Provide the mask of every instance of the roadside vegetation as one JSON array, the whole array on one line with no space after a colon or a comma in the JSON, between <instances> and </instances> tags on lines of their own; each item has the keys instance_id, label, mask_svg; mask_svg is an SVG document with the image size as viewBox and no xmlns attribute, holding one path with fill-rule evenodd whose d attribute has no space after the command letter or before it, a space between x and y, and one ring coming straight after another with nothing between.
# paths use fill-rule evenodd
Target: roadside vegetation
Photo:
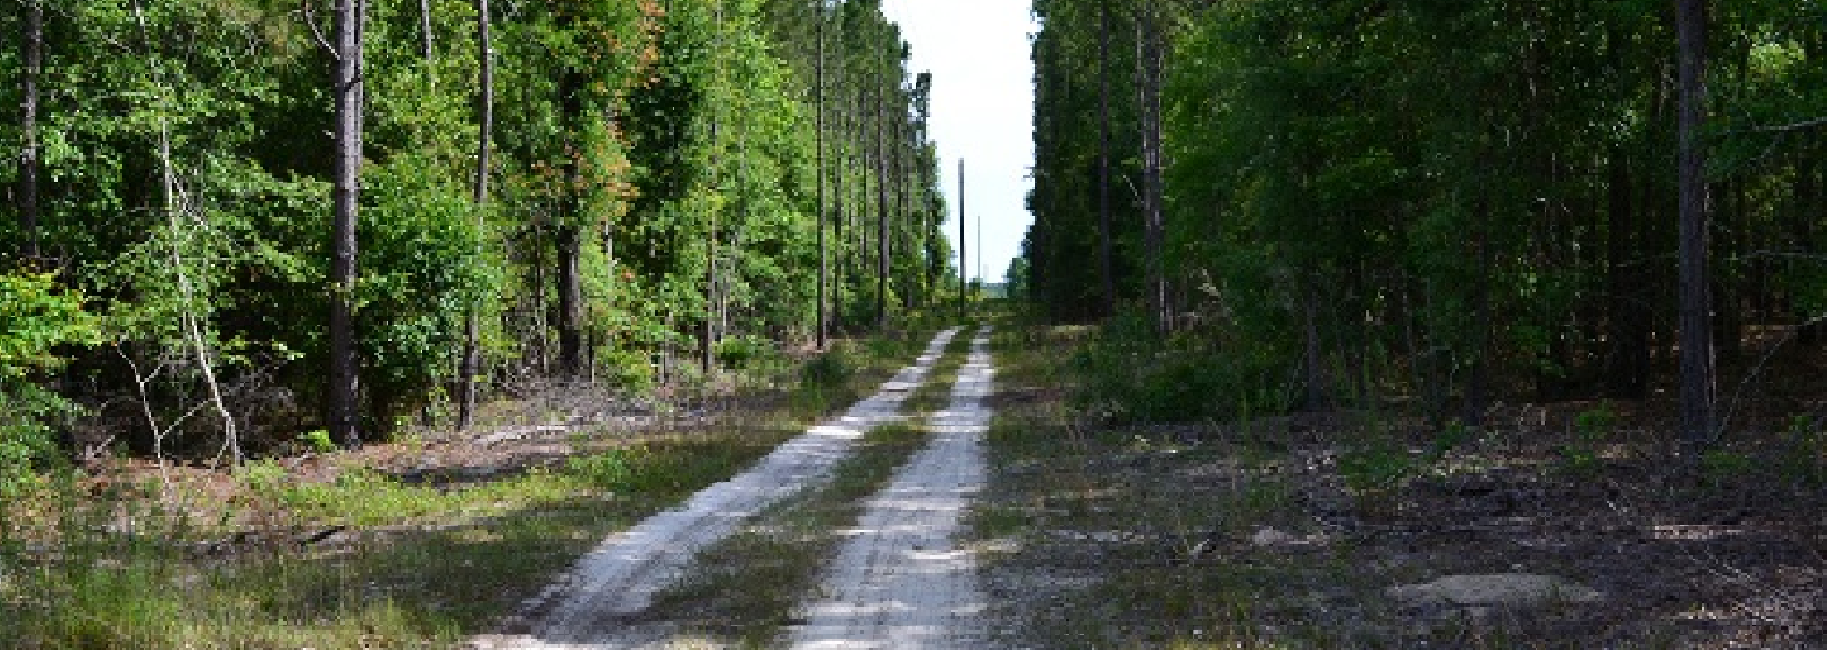
<instances>
[{"instance_id":1,"label":"roadside vegetation","mask_svg":"<svg viewBox=\"0 0 1830 650\"><path fill-rule=\"evenodd\" d=\"M1140 348L1121 327L1051 326L1013 321L1000 327L995 343L1000 369L991 438L993 482L973 518L996 628L1013 647L1181 648L1534 647L1710 648L1715 647L1821 647L1824 636L1824 448L1820 367L1807 358L1784 370L1801 389L1763 397L1764 417L1685 464L1665 404L1621 400L1526 403L1500 410L1486 427L1436 421L1394 404L1306 412L1244 409L1225 392L1195 391L1135 399L1111 386L1178 372L1175 366L1129 365L1122 380L1098 357ZM1557 575L1604 594L1600 606L1570 601L1512 605L1406 601L1391 590L1451 575L1518 573ZM1230 373L1221 354L1181 361ZM1190 417L1114 417L1141 408Z\"/></svg>"},{"instance_id":2,"label":"roadside vegetation","mask_svg":"<svg viewBox=\"0 0 1830 650\"><path fill-rule=\"evenodd\" d=\"M478 444L490 428L462 436L435 429L415 430L394 443L352 451L309 452L259 459L235 474L189 466L113 460L81 470L65 466L27 475L0 508L0 636L17 648L287 648L448 647L493 625L605 536L739 471L780 443L871 390L919 353L928 330L901 337L843 340L811 359L759 362L755 374L723 376L724 394L709 389L670 416L638 425L601 424L544 430L498 443ZM869 449L909 444L906 428L873 434ZM487 405L493 414L538 410L542 405L505 401Z\"/></svg>"}]
</instances>

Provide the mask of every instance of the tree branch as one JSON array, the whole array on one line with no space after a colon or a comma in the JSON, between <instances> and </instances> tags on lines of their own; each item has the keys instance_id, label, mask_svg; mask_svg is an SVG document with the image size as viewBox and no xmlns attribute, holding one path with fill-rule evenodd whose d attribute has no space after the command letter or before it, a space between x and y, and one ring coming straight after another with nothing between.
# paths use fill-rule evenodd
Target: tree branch
<instances>
[{"instance_id":1,"label":"tree branch","mask_svg":"<svg viewBox=\"0 0 1830 650\"><path fill-rule=\"evenodd\" d=\"M312 0L301 0L301 11L303 15L303 20L310 30L318 44L332 56L334 60L341 60L341 54L324 36L315 23L315 17L312 7Z\"/></svg>"}]
</instances>

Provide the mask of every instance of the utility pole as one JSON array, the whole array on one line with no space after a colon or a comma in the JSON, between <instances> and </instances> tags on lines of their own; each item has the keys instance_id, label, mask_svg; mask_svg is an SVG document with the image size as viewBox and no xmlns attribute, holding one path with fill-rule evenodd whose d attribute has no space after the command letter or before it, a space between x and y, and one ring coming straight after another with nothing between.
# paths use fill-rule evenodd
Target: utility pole
<instances>
[{"instance_id":1,"label":"utility pole","mask_svg":"<svg viewBox=\"0 0 1830 650\"><path fill-rule=\"evenodd\" d=\"M966 245L966 206L965 183L965 160L960 158L958 168L959 179L960 229L959 243L960 249L960 286L959 309L962 320L966 318L967 312L967 283L966 276L968 267Z\"/></svg>"}]
</instances>

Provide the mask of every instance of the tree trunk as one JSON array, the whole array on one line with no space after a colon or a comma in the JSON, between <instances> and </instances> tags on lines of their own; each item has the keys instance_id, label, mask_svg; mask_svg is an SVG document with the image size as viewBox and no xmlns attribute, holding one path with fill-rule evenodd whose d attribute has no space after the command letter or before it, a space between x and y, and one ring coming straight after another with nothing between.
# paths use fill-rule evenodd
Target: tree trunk
<instances>
[{"instance_id":1,"label":"tree trunk","mask_svg":"<svg viewBox=\"0 0 1830 650\"><path fill-rule=\"evenodd\" d=\"M958 241L960 249L960 283L959 306L960 317L963 321L967 316L967 281L966 220L967 216L966 200L965 161L962 157L958 166L960 229Z\"/></svg>"},{"instance_id":2,"label":"tree trunk","mask_svg":"<svg viewBox=\"0 0 1830 650\"><path fill-rule=\"evenodd\" d=\"M889 321L888 307L889 239L888 234L889 220L888 172L884 133L888 117L885 111L887 89L881 84L874 94L873 111L875 116L874 145L876 153L873 167L877 180L877 293L876 297L877 327L879 332L887 332Z\"/></svg>"},{"instance_id":3,"label":"tree trunk","mask_svg":"<svg viewBox=\"0 0 1830 650\"><path fill-rule=\"evenodd\" d=\"M816 125L815 132L816 145L815 151L816 208L815 215L818 256L818 274L816 282L816 349L825 350L827 346L828 306L828 256L826 235L825 156L824 144L825 114L824 92L825 44L825 19L822 0L815 0L816 47L814 92Z\"/></svg>"},{"instance_id":4,"label":"tree trunk","mask_svg":"<svg viewBox=\"0 0 1830 650\"><path fill-rule=\"evenodd\" d=\"M40 159L37 127L39 103L38 80L42 73L43 51L43 11L42 0L25 0L25 22L22 37L23 61L21 111L22 146L18 198L22 230L25 236L23 258L34 263L40 256L38 182Z\"/></svg>"},{"instance_id":5,"label":"tree trunk","mask_svg":"<svg viewBox=\"0 0 1830 650\"><path fill-rule=\"evenodd\" d=\"M1319 292L1312 286L1305 286L1303 290L1303 317L1305 348L1305 409L1311 411L1319 411L1327 406L1327 381L1318 324Z\"/></svg>"},{"instance_id":6,"label":"tree trunk","mask_svg":"<svg viewBox=\"0 0 1830 650\"><path fill-rule=\"evenodd\" d=\"M1138 61L1137 65L1139 113L1142 159L1142 206L1145 219L1145 255L1148 266L1147 291L1152 321L1158 334L1167 334L1173 326L1163 260L1164 244L1164 227L1162 211L1161 159L1160 88L1162 69L1162 44L1154 0L1144 0L1140 12L1137 30Z\"/></svg>"},{"instance_id":7,"label":"tree trunk","mask_svg":"<svg viewBox=\"0 0 1830 650\"><path fill-rule=\"evenodd\" d=\"M1704 0L1676 0L1676 28L1678 39L1678 158L1679 231L1678 254L1680 379L1679 401L1680 433L1686 444L1701 444L1711 436L1714 425L1714 360L1709 311L1711 304L1708 270L1708 202L1703 135L1706 84L1704 79L1706 24Z\"/></svg>"},{"instance_id":8,"label":"tree trunk","mask_svg":"<svg viewBox=\"0 0 1830 650\"><path fill-rule=\"evenodd\" d=\"M473 202L479 207L477 225L480 234L483 226L481 207L487 204L489 196L491 138L493 126L493 59L490 53L490 17L489 0L474 0L477 13L477 54L479 58L479 92L477 100L478 130L477 166L475 170ZM478 306L474 302L467 308L462 358L460 363L459 428L464 429L471 425L474 417L476 394L475 378L479 369L478 339L479 335Z\"/></svg>"},{"instance_id":9,"label":"tree trunk","mask_svg":"<svg viewBox=\"0 0 1830 650\"><path fill-rule=\"evenodd\" d=\"M419 0L420 27L421 33L421 50L422 58L429 64L433 61L432 11L429 0Z\"/></svg>"},{"instance_id":10,"label":"tree trunk","mask_svg":"<svg viewBox=\"0 0 1830 650\"><path fill-rule=\"evenodd\" d=\"M1489 399L1489 376L1492 357L1491 351L1494 328L1492 324L1494 313L1492 290L1495 260L1488 230L1492 218L1489 206L1483 202L1476 206L1474 216L1476 221L1475 246L1478 267L1474 290L1474 325L1476 332L1473 348L1473 360L1466 375L1462 421L1464 425L1477 428L1483 426Z\"/></svg>"},{"instance_id":11,"label":"tree trunk","mask_svg":"<svg viewBox=\"0 0 1830 650\"><path fill-rule=\"evenodd\" d=\"M1103 303L1101 309L1101 316L1110 316L1115 312L1117 301L1113 266L1111 184L1111 159L1112 137L1110 99L1110 31L1110 0L1100 0L1099 90L1099 187L1100 267Z\"/></svg>"},{"instance_id":12,"label":"tree trunk","mask_svg":"<svg viewBox=\"0 0 1830 650\"><path fill-rule=\"evenodd\" d=\"M1651 327L1643 268L1642 249L1634 202L1634 178L1623 147L1609 153L1607 203L1607 247L1608 329L1609 349L1604 373L1605 393L1616 398L1637 399L1645 397L1651 366L1649 332Z\"/></svg>"},{"instance_id":13,"label":"tree trunk","mask_svg":"<svg viewBox=\"0 0 1830 650\"><path fill-rule=\"evenodd\" d=\"M587 118L583 104L584 81L582 72L569 68L561 76L558 88L562 123L567 131L566 141L569 145L562 151L565 182L561 214L556 216L554 234L558 311L559 375L566 381L581 379L584 369L582 283L580 272L580 259L582 252L583 192L583 126ZM569 29L573 22L568 15L564 22Z\"/></svg>"},{"instance_id":14,"label":"tree trunk","mask_svg":"<svg viewBox=\"0 0 1830 650\"><path fill-rule=\"evenodd\" d=\"M579 379L584 372L583 349L583 314L580 267L579 263L582 251L581 230L576 224L564 224L555 228L555 245L557 267L559 359L559 375L567 381ZM579 202L573 201L572 205L575 209Z\"/></svg>"},{"instance_id":15,"label":"tree trunk","mask_svg":"<svg viewBox=\"0 0 1830 650\"><path fill-rule=\"evenodd\" d=\"M334 170L331 284L331 308L329 328L330 356L327 427L333 438L351 448L362 443L358 427L358 379L354 332L354 293L357 276L357 244L356 235L362 142L361 115L362 108L361 31L363 4L360 0L338 0L335 23L336 49L334 84L336 152Z\"/></svg>"}]
</instances>

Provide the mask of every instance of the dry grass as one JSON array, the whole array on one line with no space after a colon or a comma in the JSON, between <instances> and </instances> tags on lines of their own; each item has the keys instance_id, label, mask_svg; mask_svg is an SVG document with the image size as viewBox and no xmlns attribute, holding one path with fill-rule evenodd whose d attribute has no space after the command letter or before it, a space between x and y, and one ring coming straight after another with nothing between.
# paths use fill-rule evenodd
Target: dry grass
<instances>
[{"instance_id":1,"label":"dry grass","mask_svg":"<svg viewBox=\"0 0 1830 650\"><path fill-rule=\"evenodd\" d=\"M865 393L913 358L923 340L847 344L852 372L846 385L816 395L794 392L732 400L724 413L683 418L648 428L588 426L548 431L499 444L475 445L470 437L433 433L355 452L273 459L231 475L191 469L168 470L169 483L148 463L120 463L110 468L49 478L28 497L0 504L0 638L8 648L302 648L451 647L493 625L604 537L739 471L855 394Z\"/></svg>"},{"instance_id":2,"label":"dry grass","mask_svg":"<svg viewBox=\"0 0 1830 650\"><path fill-rule=\"evenodd\" d=\"M1061 360L1077 335L1073 331L1005 328L999 349L999 415L992 428L993 482L973 521L985 553L985 581L995 606L992 625L1010 647L1087 648L1352 648L1374 647L1571 648L1824 647L1824 490L1821 422L1795 430L1779 417L1688 465L1670 463L1672 448L1651 416L1661 405L1599 404L1534 405L1496 414L1500 424L1478 432L1447 432L1391 414L1337 413L1263 419L1240 425L1197 424L1120 428L1089 426L1067 407L1062 388L1075 380ZM1386 599L1385 589L1453 573L1556 573L1603 591L1605 606L1523 608L1408 606ZM1288 536L1267 544L1254 537L1268 527Z\"/></svg>"}]
</instances>

